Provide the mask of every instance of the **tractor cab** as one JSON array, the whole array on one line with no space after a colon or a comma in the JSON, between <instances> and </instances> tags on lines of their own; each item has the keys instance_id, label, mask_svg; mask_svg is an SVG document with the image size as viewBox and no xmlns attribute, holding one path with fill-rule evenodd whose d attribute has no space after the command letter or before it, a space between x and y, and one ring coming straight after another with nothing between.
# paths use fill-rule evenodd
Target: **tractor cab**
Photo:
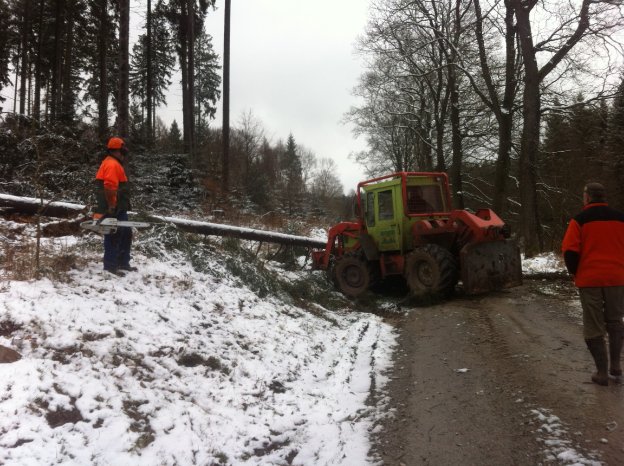
<instances>
[{"instance_id":1,"label":"tractor cab","mask_svg":"<svg viewBox=\"0 0 624 466\"><path fill-rule=\"evenodd\" d=\"M369 234L374 240L377 250L381 252L395 251L404 252L413 249L411 230L415 222L426 219L447 218L451 205L448 180L446 173L409 173L403 172L363 182L358 185L358 206L362 216L361 221Z\"/></svg>"}]
</instances>

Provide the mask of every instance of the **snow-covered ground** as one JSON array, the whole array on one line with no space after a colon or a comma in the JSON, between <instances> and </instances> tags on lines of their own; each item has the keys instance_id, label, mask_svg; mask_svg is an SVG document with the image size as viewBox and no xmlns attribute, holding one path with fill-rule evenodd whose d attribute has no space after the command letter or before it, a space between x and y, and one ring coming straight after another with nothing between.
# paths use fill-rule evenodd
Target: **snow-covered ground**
<instances>
[{"instance_id":1,"label":"snow-covered ground","mask_svg":"<svg viewBox=\"0 0 624 466\"><path fill-rule=\"evenodd\" d=\"M382 398L396 337L392 327L377 316L338 308L327 309L300 293L295 297L264 284L250 286L252 267L239 255L217 251L169 251L152 238L140 236L134 263L140 270L119 278L101 271L99 239L67 237L44 241L44 250L80 255L79 266L55 280L22 281L0 280L0 345L18 349L23 359L11 364L0 364L0 465L90 464L99 465L283 465L364 465L378 462L369 455L369 436L384 407L367 403L373 389L377 404ZM308 270L285 271L277 263L265 263L265 270L299 291L315 275ZM522 261L524 274L565 272L560 257L550 254ZM558 437L552 433L547 422L545 444L554 457L573 456L578 464L591 464ZM18 223L2 222L10 234L0 238L8 248L20 245L33 232ZM310 235L321 237L326 233L321 230Z\"/></svg>"},{"instance_id":2,"label":"snow-covered ground","mask_svg":"<svg viewBox=\"0 0 624 466\"><path fill-rule=\"evenodd\" d=\"M45 243L48 250L54 242L66 251L75 247L88 263L67 273L66 280L0 281L0 344L19 350L23 359L11 364L0 364L0 464L13 465L132 465L293 464L364 465L376 462L369 455L369 435L378 407L366 405L371 388L383 390L385 369L389 366L395 339L393 328L374 315L344 310L332 310L284 296L250 289L227 261L204 254L191 265L180 253L168 253L155 257L136 253L134 263L140 269L121 278L102 272L97 248L82 248L71 238L61 238ZM311 274L307 271L284 274L295 286Z\"/></svg>"}]
</instances>

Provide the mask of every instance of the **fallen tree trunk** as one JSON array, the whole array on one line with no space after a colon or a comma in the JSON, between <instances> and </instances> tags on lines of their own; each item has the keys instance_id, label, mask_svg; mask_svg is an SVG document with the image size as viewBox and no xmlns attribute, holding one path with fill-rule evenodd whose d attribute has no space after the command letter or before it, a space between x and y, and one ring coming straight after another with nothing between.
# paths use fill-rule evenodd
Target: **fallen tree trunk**
<instances>
[{"instance_id":1,"label":"fallen tree trunk","mask_svg":"<svg viewBox=\"0 0 624 466\"><path fill-rule=\"evenodd\" d=\"M235 226L191 220L173 217L155 216L147 216L150 220L160 223L169 223L174 225L182 231L208 235L237 238L268 243L315 248L325 248L326 240ZM35 198L21 197L4 194L0 194L0 208L19 213L30 215L39 214L50 217L73 217L86 213L87 209L85 205L62 202L55 202ZM49 235L53 236L61 233L52 230L58 229L68 233L75 231L76 226L88 218L82 217L73 220L69 224L55 225L50 227Z\"/></svg>"},{"instance_id":2,"label":"fallen tree trunk","mask_svg":"<svg viewBox=\"0 0 624 466\"><path fill-rule=\"evenodd\" d=\"M320 248L326 247L326 240L317 239L308 237L293 235L241 227L190 220L172 217L150 216L151 220L173 224L181 230L193 233L236 238L284 245Z\"/></svg>"},{"instance_id":3,"label":"fallen tree trunk","mask_svg":"<svg viewBox=\"0 0 624 466\"><path fill-rule=\"evenodd\" d=\"M38 214L48 217L59 217L63 218L72 217L86 212L87 206L79 204L75 204L63 202L59 202L28 197L21 197L4 194L0 194L0 207L6 213L20 213L28 215L34 215Z\"/></svg>"}]
</instances>

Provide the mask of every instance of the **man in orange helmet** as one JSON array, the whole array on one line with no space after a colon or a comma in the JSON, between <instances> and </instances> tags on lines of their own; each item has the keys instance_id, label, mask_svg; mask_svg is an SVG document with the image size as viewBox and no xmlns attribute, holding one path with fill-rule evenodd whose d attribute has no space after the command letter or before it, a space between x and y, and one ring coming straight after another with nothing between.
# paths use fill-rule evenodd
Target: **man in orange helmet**
<instances>
[{"instance_id":1,"label":"man in orange helmet","mask_svg":"<svg viewBox=\"0 0 624 466\"><path fill-rule=\"evenodd\" d=\"M102 219L106 217L113 217L121 221L129 220L127 212L130 208L130 202L128 188L128 179L123 165L128 151L122 138L112 136L107 143L107 156L102 162L96 175L96 188L97 206L95 210L94 219ZM130 253L132 241L132 229L128 227L118 227L116 232L104 236L104 270L119 276L123 275L126 271L137 271L136 267L130 266Z\"/></svg>"}]
</instances>

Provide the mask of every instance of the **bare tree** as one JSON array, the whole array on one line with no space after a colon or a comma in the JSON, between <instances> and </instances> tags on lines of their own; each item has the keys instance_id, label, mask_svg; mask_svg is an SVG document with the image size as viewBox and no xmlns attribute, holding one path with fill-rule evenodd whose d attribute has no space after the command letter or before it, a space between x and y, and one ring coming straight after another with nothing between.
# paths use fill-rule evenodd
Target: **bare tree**
<instances>
[{"instance_id":1,"label":"bare tree","mask_svg":"<svg viewBox=\"0 0 624 466\"><path fill-rule=\"evenodd\" d=\"M538 212L537 179L537 160L540 142L541 116L541 87L545 80L568 55L575 46L589 37L611 33L623 24L619 2L611 0L583 0L576 10L572 4L568 5L567 11L557 12L558 21L543 40L536 40L532 25L531 15L537 5L541 5L547 15L552 4L535 0L510 0L510 5L513 9L517 20L518 35L524 66L523 115L523 122L519 166L522 231L525 243L525 252L529 257L542 250L544 246ZM542 59L540 53L549 55Z\"/></svg>"},{"instance_id":2,"label":"bare tree","mask_svg":"<svg viewBox=\"0 0 624 466\"><path fill-rule=\"evenodd\" d=\"M508 190L507 183L511 166L512 137L516 95L518 91L519 67L520 62L516 48L516 29L514 19L514 11L509 0L503 0L502 16L492 16L500 14L497 7L499 2L488 9L486 15L482 12L480 0L473 0L475 15L475 36L478 47L480 70L484 86L480 86L477 80L469 74L470 80L477 94L492 112L496 118L498 126L498 143L495 178L494 183L493 209L501 215L507 211L507 198ZM487 50L494 45L490 43L486 43L486 20L489 25L488 29L500 30L504 38L504 58L502 62L489 55ZM500 34L494 34L499 38Z\"/></svg>"}]
</instances>

